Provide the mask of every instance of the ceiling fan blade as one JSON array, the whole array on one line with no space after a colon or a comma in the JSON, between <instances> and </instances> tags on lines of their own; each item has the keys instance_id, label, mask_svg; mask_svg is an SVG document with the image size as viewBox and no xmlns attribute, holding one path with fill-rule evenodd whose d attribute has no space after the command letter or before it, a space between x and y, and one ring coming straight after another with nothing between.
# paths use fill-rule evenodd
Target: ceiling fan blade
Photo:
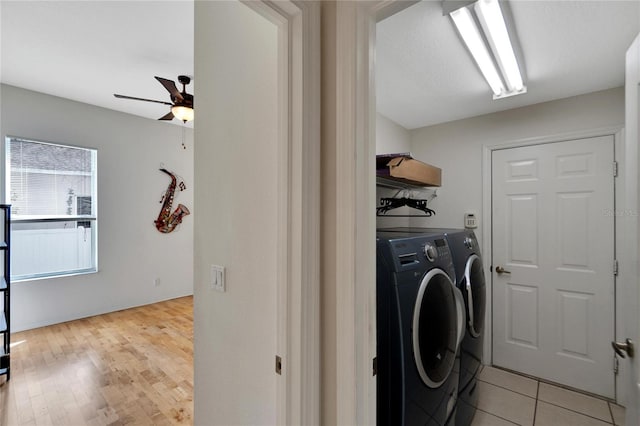
<instances>
[{"instance_id":1,"label":"ceiling fan blade","mask_svg":"<svg viewBox=\"0 0 640 426\"><path fill-rule=\"evenodd\" d=\"M174 81L155 76L156 79L164 86L166 90L168 90L171 95L177 99L177 100L182 101L184 100L182 95L177 88Z\"/></svg>"},{"instance_id":2,"label":"ceiling fan blade","mask_svg":"<svg viewBox=\"0 0 640 426\"><path fill-rule=\"evenodd\" d=\"M172 120L174 117L174 115L171 111L162 117L157 120Z\"/></svg>"},{"instance_id":3,"label":"ceiling fan blade","mask_svg":"<svg viewBox=\"0 0 640 426\"><path fill-rule=\"evenodd\" d=\"M127 95L114 94L115 98L128 99L142 101L158 103L168 105L172 105L174 104L168 102L155 100L148 99L136 97L126 96Z\"/></svg>"}]
</instances>

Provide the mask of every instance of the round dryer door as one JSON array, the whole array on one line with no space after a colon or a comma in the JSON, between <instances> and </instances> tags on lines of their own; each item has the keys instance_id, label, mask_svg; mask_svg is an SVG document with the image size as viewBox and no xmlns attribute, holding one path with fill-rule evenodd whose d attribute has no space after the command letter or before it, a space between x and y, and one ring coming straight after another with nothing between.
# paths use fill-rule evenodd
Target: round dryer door
<instances>
[{"instance_id":1,"label":"round dryer door","mask_svg":"<svg viewBox=\"0 0 640 426\"><path fill-rule=\"evenodd\" d=\"M476 255L471 255L467 261L465 269L465 288L464 295L465 299L465 304L468 308L468 330L473 337L477 337L481 335L483 331L484 323L486 300L486 289L484 272L481 259Z\"/></svg>"},{"instance_id":2,"label":"round dryer door","mask_svg":"<svg viewBox=\"0 0 640 426\"><path fill-rule=\"evenodd\" d=\"M431 388L437 388L448 378L454 365L458 341L458 331L456 302L454 292L454 285L448 275L442 269L434 268L427 273L421 282L414 307L412 336L414 357L419 374L423 382Z\"/></svg>"}]
</instances>

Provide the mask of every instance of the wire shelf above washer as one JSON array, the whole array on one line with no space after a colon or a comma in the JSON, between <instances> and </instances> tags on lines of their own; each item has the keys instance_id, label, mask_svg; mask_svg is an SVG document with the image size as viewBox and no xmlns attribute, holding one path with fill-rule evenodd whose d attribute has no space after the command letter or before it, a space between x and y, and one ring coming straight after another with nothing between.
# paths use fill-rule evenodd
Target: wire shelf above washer
<instances>
[{"instance_id":1,"label":"wire shelf above washer","mask_svg":"<svg viewBox=\"0 0 640 426\"><path fill-rule=\"evenodd\" d=\"M392 189L407 189L411 190L416 189L418 190L428 188L425 186L423 186L396 179L390 177L376 176L376 186Z\"/></svg>"}]
</instances>

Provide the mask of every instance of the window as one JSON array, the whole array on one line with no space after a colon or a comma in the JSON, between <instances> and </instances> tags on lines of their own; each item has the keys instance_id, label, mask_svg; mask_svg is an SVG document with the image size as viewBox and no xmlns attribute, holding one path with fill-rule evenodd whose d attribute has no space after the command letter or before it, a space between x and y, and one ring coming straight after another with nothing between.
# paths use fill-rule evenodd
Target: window
<instances>
[{"instance_id":1,"label":"window","mask_svg":"<svg viewBox=\"0 0 640 426\"><path fill-rule=\"evenodd\" d=\"M11 137L6 137L6 197L11 205L12 225L11 280L20 280L92 272L97 271L97 150L75 147Z\"/></svg>"}]
</instances>

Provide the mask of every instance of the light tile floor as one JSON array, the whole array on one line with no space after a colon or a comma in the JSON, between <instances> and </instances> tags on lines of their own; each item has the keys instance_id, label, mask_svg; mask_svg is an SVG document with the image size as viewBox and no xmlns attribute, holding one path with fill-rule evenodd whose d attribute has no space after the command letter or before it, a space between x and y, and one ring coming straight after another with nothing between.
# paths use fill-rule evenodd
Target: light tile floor
<instances>
[{"instance_id":1,"label":"light tile floor","mask_svg":"<svg viewBox=\"0 0 640 426\"><path fill-rule=\"evenodd\" d=\"M565 389L489 366L485 366L480 373L477 392L479 392L478 408L471 426L511 426L515 425L530 426L589 426L624 425L625 408L608 401Z\"/></svg>"}]
</instances>

